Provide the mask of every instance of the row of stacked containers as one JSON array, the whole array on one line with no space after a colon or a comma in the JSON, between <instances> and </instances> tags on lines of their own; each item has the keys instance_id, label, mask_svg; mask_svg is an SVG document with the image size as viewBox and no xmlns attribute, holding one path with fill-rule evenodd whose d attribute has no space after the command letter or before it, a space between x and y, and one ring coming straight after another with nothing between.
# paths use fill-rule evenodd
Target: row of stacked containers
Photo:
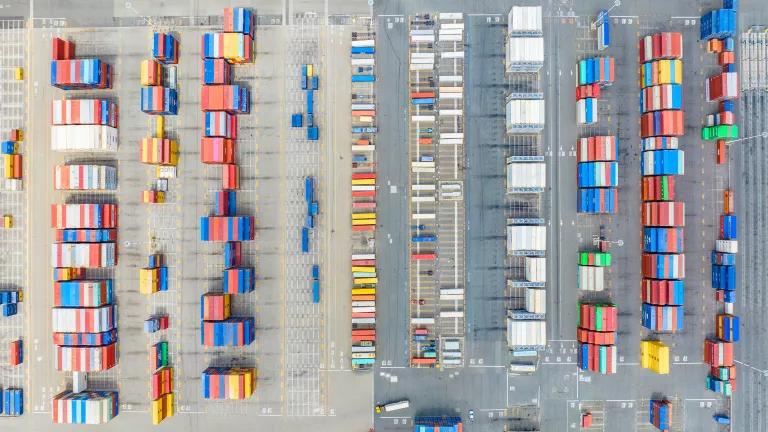
<instances>
[{"instance_id":1,"label":"row of stacked containers","mask_svg":"<svg viewBox=\"0 0 768 432\"><path fill-rule=\"evenodd\" d=\"M617 318L617 306L606 299L606 279L613 259L608 249L609 241L601 238L597 244L597 250L584 250L579 253L577 269L577 285L582 294L582 299L579 303L579 310L576 336L579 344L578 353L578 367L582 370L602 374L616 374L617 351L616 344ZM618 171L619 139L617 135L588 135L576 139L577 185L577 212L586 215L605 215L616 214L618 209ZM589 57L577 61L576 93L577 116L576 121L579 126L588 126L598 123L598 101L602 93L614 83L614 58L610 56ZM597 35L597 51L607 49L610 19L606 11L600 11L598 18L600 29Z\"/></svg>"},{"instance_id":2,"label":"row of stacked containers","mask_svg":"<svg viewBox=\"0 0 768 432\"><path fill-rule=\"evenodd\" d=\"M106 371L116 366L118 362L116 288L112 278L89 278L89 272L113 268L117 263L118 206L113 195L86 195L76 204L51 204L51 226L55 231L51 252L53 271L53 302L52 319L55 367L57 371L73 373L73 388L55 395L52 402L54 423L98 424L107 422L118 414L118 391L86 392L87 382L84 374ZM116 152L118 144L117 104L107 98L59 100L52 101L51 130L51 149L62 153L85 152ZM76 59L74 42L54 38L52 42L51 85L63 90L108 89L112 87L112 66L99 59ZM57 165L54 189L111 192L117 183L97 177L115 169L110 166L94 164L70 165ZM97 176L80 180L80 172ZM100 274L113 275L111 270Z\"/></svg>"},{"instance_id":3,"label":"row of stacked containers","mask_svg":"<svg viewBox=\"0 0 768 432\"><path fill-rule=\"evenodd\" d=\"M684 120L682 98L682 33L662 32L640 38L638 46L640 99L641 201L642 244L641 269L641 324L654 334L678 332L683 329L683 317L685 264L684 247L685 203L675 199L675 177L684 173L684 153L679 147L678 137L684 135ZM659 374L667 374L669 370L669 347L652 336L641 342L641 366ZM654 408L652 405L649 420L659 428L668 422L665 402Z\"/></svg>"},{"instance_id":4,"label":"row of stacked containers","mask_svg":"<svg viewBox=\"0 0 768 432\"><path fill-rule=\"evenodd\" d=\"M140 107L143 112L153 116L155 127L154 136L142 138L139 147L139 159L141 163L157 166L155 171L158 176L154 181L150 189L142 192L142 202L150 204L163 203L168 189L168 177L174 177L179 155L178 144L176 140L165 136L163 115L178 115L178 98L176 66L179 56L179 43L176 37L169 33L154 33L152 37L152 59L143 60L140 65ZM169 363L167 341L161 341L152 345L150 352L150 410L153 424L157 424L174 415L173 369ZM139 293L146 295L168 291L168 268L163 254L153 253L148 256L147 266L139 269ZM164 315L156 315L150 318L150 322L159 322L157 326L146 325L145 329L149 334L168 328L168 317Z\"/></svg>"},{"instance_id":5,"label":"row of stacked containers","mask_svg":"<svg viewBox=\"0 0 768 432\"><path fill-rule=\"evenodd\" d=\"M351 108L353 141L352 146L352 173L351 177L352 195L352 226L353 236L365 239L353 243L370 245L374 243L376 224L376 166L373 158L375 154L375 138L377 130L374 86L375 78L375 46L374 33L369 31L359 31L352 34L350 57L352 72L352 91ZM352 316L351 343L351 361L353 370L366 370L372 368L376 358L376 293L377 277L375 249L367 245L364 249L355 248L351 260L351 267L353 286L351 294Z\"/></svg>"},{"instance_id":6,"label":"row of stacked containers","mask_svg":"<svg viewBox=\"0 0 768 432\"><path fill-rule=\"evenodd\" d=\"M737 222L735 212L733 191L725 189L723 193L724 209L719 218L719 232L714 249L711 253L711 283L715 291L715 299L718 303L718 311L715 318L715 337L704 341L704 361L711 367L705 383L708 390L730 396L735 388L735 366L733 362L733 344L740 339L740 319L733 312L736 286ZM717 102L718 112L706 116L702 130L702 140L716 140L716 164L727 164L726 139L738 139L734 99L738 99L739 87L735 58L736 19L738 3L734 0L723 0L723 7L706 13L701 18L700 39L706 42L707 51L716 55L720 71L705 79L705 94L708 102Z\"/></svg>"},{"instance_id":7,"label":"row of stacked containers","mask_svg":"<svg viewBox=\"0 0 768 432\"><path fill-rule=\"evenodd\" d=\"M200 217L200 240L223 242L224 267L221 288L216 288L202 295L200 301L201 324L200 343L206 348L248 346L255 339L255 319L251 316L232 316L232 307L235 297L253 292L255 284L255 270L242 262L242 242L255 240L255 221L253 215L237 216L238 167L236 161L237 114L248 114L250 107L250 92L246 87L232 83L234 65L252 62L253 39L255 35L256 15L250 8L224 8L224 32L205 33L202 38L202 61L201 106L205 122L200 152L202 163L222 165L222 190L215 192L215 207L211 215ZM251 367L209 367L202 372L201 391L203 399L246 399L255 391L256 369Z\"/></svg>"}]
</instances>

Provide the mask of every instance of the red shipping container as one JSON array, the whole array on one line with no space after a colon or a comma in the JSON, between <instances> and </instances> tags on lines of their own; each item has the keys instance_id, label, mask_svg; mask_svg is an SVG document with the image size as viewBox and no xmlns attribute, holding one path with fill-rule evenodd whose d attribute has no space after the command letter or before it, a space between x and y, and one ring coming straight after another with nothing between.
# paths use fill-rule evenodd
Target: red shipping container
<instances>
[{"instance_id":1,"label":"red shipping container","mask_svg":"<svg viewBox=\"0 0 768 432\"><path fill-rule=\"evenodd\" d=\"M718 54L718 64L720 65L724 65L731 64L735 63L735 53L731 51L732 52L722 52Z\"/></svg>"},{"instance_id":2,"label":"red shipping container","mask_svg":"<svg viewBox=\"0 0 768 432\"><path fill-rule=\"evenodd\" d=\"M680 136L684 135L684 120L683 111L679 110L663 110L661 111L649 112L641 115L641 137L644 138L655 136Z\"/></svg>"},{"instance_id":3,"label":"red shipping container","mask_svg":"<svg viewBox=\"0 0 768 432\"><path fill-rule=\"evenodd\" d=\"M660 202L654 201L642 203L641 212L641 222L643 226L656 227L679 227L684 226L684 218L685 202L663 201Z\"/></svg>"},{"instance_id":4,"label":"red shipping container","mask_svg":"<svg viewBox=\"0 0 768 432\"><path fill-rule=\"evenodd\" d=\"M74 42L68 41L63 40L57 37L52 40L52 60L66 60L73 59L75 55L75 51Z\"/></svg>"},{"instance_id":5,"label":"red shipping container","mask_svg":"<svg viewBox=\"0 0 768 432\"><path fill-rule=\"evenodd\" d=\"M595 83L593 84L582 85L576 87L576 100L587 98L600 98L600 88L599 84Z\"/></svg>"},{"instance_id":6,"label":"red shipping container","mask_svg":"<svg viewBox=\"0 0 768 432\"><path fill-rule=\"evenodd\" d=\"M616 337L616 331L611 331L603 332L591 330L579 327L577 330L577 341L584 343L588 343L598 345L614 345Z\"/></svg>"},{"instance_id":7,"label":"red shipping container","mask_svg":"<svg viewBox=\"0 0 768 432\"><path fill-rule=\"evenodd\" d=\"M23 347L22 340L16 340L9 343L9 362L10 366L17 366L23 362Z\"/></svg>"},{"instance_id":8,"label":"red shipping container","mask_svg":"<svg viewBox=\"0 0 768 432\"><path fill-rule=\"evenodd\" d=\"M638 47L639 57L640 63L658 59L671 59L682 58L682 34L675 32L662 32L640 38Z\"/></svg>"},{"instance_id":9,"label":"red shipping container","mask_svg":"<svg viewBox=\"0 0 768 432\"><path fill-rule=\"evenodd\" d=\"M156 399L165 394L172 392L173 384L173 369L169 367L163 367L152 374L151 381L151 399Z\"/></svg>"},{"instance_id":10,"label":"red shipping container","mask_svg":"<svg viewBox=\"0 0 768 432\"><path fill-rule=\"evenodd\" d=\"M641 282L641 298L643 303L647 303L655 305L676 305L679 303L674 303L674 285L676 281L660 279L644 279Z\"/></svg>"},{"instance_id":11,"label":"red shipping container","mask_svg":"<svg viewBox=\"0 0 768 432\"><path fill-rule=\"evenodd\" d=\"M230 139L222 138L217 138L205 137L201 139L201 147L200 151L201 155L201 162L208 164L230 164L235 163L235 141Z\"/></svg>"},{"instance_id":12,"label":"red shipping container","mask_svg":"<svg viewBox=\"0 0 768 432\"><path fill-rule=\"evenodd\" d=\"M210 78L206 84L230 84L231 80L231 65L224 59L208 59L201 63L201 78L205 81L205 65L207 61L209 64L213 64L213 75L208 77Z\"/></svg>"},{"instance_id":13,"label":"red shipping container","mask_svg":"<svg viewBox=\"0 0 768 432\"><path fill-rule=\"evenodd\" d=\"M675 176L644 176L642 179L642 200L645 201L668 200L675 200ZM666 197L664 193L664 183L666 183Z\"/></svg>"},{"instance_id":14,"label":"red shipping container","mask_svg":"<svg viewBox=\"0 0 768 432\"><path fill-rule=\"evenodd\" d=\"M222 167L222 177L223 189L228 190L232 190L239 189L239 166L232 164L223 164Z\"/></svg>"},{"instance_id":15,"label":"red shipping container","mask_svg":"<svg viewBox=\"0 0 768 432\"><path fill-rule=\"evenodd\" d=\"M719 139L716 145L716 164L720 165L727 163L727 146L725 140Z\"/></svg>"},{"instance_id":16,"label":"red shipping container","mask_svg":"<svg viewBox=\"0 0 768 432\"><path fill-rule=\"evenodd\" d=\"M704 341L704 362L712 366L733 366L733 342L710 340L708 339Z\"/></svg>"}]
</instances>

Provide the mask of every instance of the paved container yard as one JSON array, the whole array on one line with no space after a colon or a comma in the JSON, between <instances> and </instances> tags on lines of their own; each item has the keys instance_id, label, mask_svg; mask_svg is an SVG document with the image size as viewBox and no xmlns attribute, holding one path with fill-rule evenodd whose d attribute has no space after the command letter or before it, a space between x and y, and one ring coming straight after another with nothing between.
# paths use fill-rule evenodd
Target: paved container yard
<instances>
[{"instance_id":1,"label":"paved container yard","mask_svg":"<svg viewBox=\"0 0 768 432\"><path fill-rule=\"evenodd\" d=\"M0 290L24 289L19 315L0 319L0 387L23 387L26 411L20 418L0 417L0 431L53 430L51 396L71 386L72 375L54 370L51 337L50 204L69 200L119 203L118 266L89 274L115 278L120 360L110 371L88 374L89 389L120 390L120 415L99 429L118 431L151 426L149 348L167 339L174 380L176 415L162 423L157 430L232 430L411 431L416 416L461 416L466 431L578 431L582 412L594 413L593 431L650 431L649 400L664 396L675 405L671 431L768 431L766 322L765 211L768 65L768 4L758 0L739 1L737 61L742 81L737 120L741 138L729 143L727 165L715 165L715 143L699 139L703 118L718 108L704 99L704 79L719 70L715 58L699 41L699 16L722 5L719 0L638 1L524 0L517 1L269 0L252 6L258 15L254 62L233 67L233 82L251 88L251 113L238 116L237 162L240 167L238 213L256 217L256 240L243 243L243 263L256 269L256 291L235 297L232 314L256 317L256 339L250 346L231 348L201 347L200 295L221 289L222 245L199 240L199 217L212 213L215 192L221 189L221 167L200 162L200 38L204 32L222 29L224 6L249 6L228 1L192 2L138 0L109 2L12 0L0 8L0 142L12 128L23 128L24 190L0 190L0 215L13 214L13 228L0 228ZM641 326L640 261L641 257L638 38L662 30L682 33L685 175L677 177L677 196L686 203L684 329L674 334L652 334ZM119 169L117 191L68 194L52 189L54 164L103 158L97 154L56 153L50 150L50 101L76 97L111 99L119 103L119 150L105 157ZM148 189L156 167L139 163L139 140L152 134L156 123L139 109L139 63L150 56L153 31L172 32L179 36L181 53L178 65L179 116L165 116L165 135L180 141L178 176L171 180L166 204L141 204L141 191ZM542 218L547 228L547 345L529 360L537 366L534 374L511 374L506 335L506 310L523 307L523 290L506 286L509 279L521 279L522 260L505 254L508 217ZM731 398L706 390L702 342L715 334L715 314L720 312L711 288L710 261L726 188L733 189L740 223L736 314L741 316L741 341L736 344L737 384ZM609 133L619 137L618 212L610 216L576 213L576 138ZM375 94L376 151L368 168L376 172L376 232L351 232L353 154L350 147L361 135L352 133L351 94ZM618 306L617 374L603 376L579 370L575 333L579 298L610 300ZM377 272L375 364L369 371L352 371L350 255L375 252ZM543 7L544 65L538 73L505 74L507 14L513 4ZM75 41L77 57L98 57L115 66L112 89L63 91L50 86L50 43L55 36ZM615 57L615 83L601 92L597 125L577 126L574 93L578 60L597 55ZM257 382L253 397L237 401L208 401L201 395L201 372L208 366L255 366ZM509 92L544 93L547 123L538 135L507 135L503 114ZM577 288L577 251L594 250L593 238L601 234L609 241L613 262L606 275L606 292L585 294ZM547 187L540 193L506 194L506 159L510 154L542 156L547 165ZM435 85L428 81L442 75L460 75L462 98L434 104L435 123L412 124L411 92ZM375 84L351 84L350 48L355 32L375 34ZM302 64L312 64L320 80L314 103L319 140L307 141L305 128L291 128L290 115L305 110L306 94L299 85ZM140 295L138 271L154 251L165 254L170 273L168 292ZM654 336L670 346L670 375L658 375L640 367L639 341ZM307 253L301 253L300 229L306 224L305 177L314 177L320 210ZM459 41L409 45L409 31L463 23ZM598 53L593 23L600 9L610 9L611 47ZM426 144L417 139L428 127L433 135L463 133L459 145ZM169 315L170 329L147 335L142 321L158 311ZM408 71L412 52L437 54L433 71ZM412 183L434 182L436 202L413 202ZM8 367L7 343L24 339L24 364ZM436 172L413 174L411 163L426 153L435 154ZM429 350L433 341L438 367L412 367L412 358ZM409 409L375 414L373 406L408 399ZM320 266L320 303L312 302L311 265ZM419 232L438 235L437 242L418 246L410 240ZM436 262L411 261L411 252L439 252ZM463 289L462 299L441 300L441 289ZM414 343L414 328L428 327L430 341ZM731 414L731 428L714 424L713 414ZM436 212L436 219L421 223L411 217L415 212ZM459 342L459 354L444 355L444 343ZM24 67L24 80L13 78L18 66ZM462 115L437 113L462 108Z\"/></svg>"}]
</instances>

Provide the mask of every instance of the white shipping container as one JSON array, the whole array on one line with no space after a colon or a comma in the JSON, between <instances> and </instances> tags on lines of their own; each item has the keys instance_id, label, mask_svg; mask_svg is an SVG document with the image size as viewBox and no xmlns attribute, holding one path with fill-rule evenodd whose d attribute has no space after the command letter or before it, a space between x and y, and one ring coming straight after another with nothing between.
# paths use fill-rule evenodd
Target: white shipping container
<instances>
[{"instance_id":1,"label":"white shipping container","mask_svg":"<svg viewBox=\"0 0 768 432\"><path fill-rule=\"evenodd\" d=\"M352 313L375 313L377 308L373 307L352 307Z\"/></svg>"},{"instance_id":2,"label":"white shipping container","mask_svg":"<svg viewBox=\"0 0 768 432\"><path fill-rule=\"evenodd\" d=\"M371 152L375 151L375 145L352 145L351 147L351 151L356 152Z\"/></svg>"},{"instance_id":3,"label":"white shipping container","mask_svg":"<svg viewBox=\"0 0 768 432\"><path fill-rule=\"evenodd\" d=\"M718 252L731 253L738 253L738 240L716 240L715 250Z\"/></svg>"},{"instance_id":4,"label":"white shipping container","mask_svg":"<svg viewBox=\"0 0 768 432\"><path fill-rule=\"evenodd\" d=\"M435 213L415 213L412 215L412 219L417 220L434 220L435 218Z\"/></svg>"},{"instance_id":5,"label":"white shipping container","mask_svg":"<svg viewBox=\"0 0 768 432\"><path fill-rule=\"evenodd\" d=\"M542 29L542 8L539 6L528 7L518 6L512 6L508 15L508 34L523 33L541 33Z\"/></svg>"},{"instance_id":6,"label":"white shipping container","mask_svg":"<svg viewBox=\"0 0 768 432\"><path fill-rule=\"evenodd\" d=\"M464 316L464 312L462 311L440 311L440 317L443 318L463 318Z\"/></svg>"},{"instance_id":7,"label":"white shipping container","mask_svg":"<svg viewBox=\"0 0 768 432\"><path fill-rule=\"evenodd\" d=\"M113 411L113 402L117 395L101 395L93 393L83 394L66 391L55 396L53 402L57 409L52 410L59 415L53 418L53 423L58 424L103 424L109 422L117 413Z\"/></svg>"},{"instance_id":8,"label":"white shipping container","mask_svg":"<svg viewBox=\"0 0 768 432\"><path fill-rule=\"evenodd\" d=\"M53 243L51 250L51 262L53 267L80 267L87 268L110 267L115 265L115 243ZM96 257L91 257L90 253L92 250L91 245L96 245L98 252Z\"/></svg>"},{"instance_id":9,"label":"white shipping container","mask_svg":"<svg viewBox=\"0 0 768 432\"><path fill-rule=\"evenodd\" d=\"M439 140L439 145L461 145L464 143L463 139L455 138L442 138L442 136Z\"/></svg>"},{"instance_id":10,"label":"white shipping container","mask_svg":"<svg viewBox=\"0 0 768 432\"><path fill-rule=\"evenodd\" d=\"M445 42L445 41L449 42L453 41L454 42L458 42L462 41L462 35L460 34L445 33L441 31L439 35L439 41L441 41Z\"/></svg>"},{"instance_id":11,"label":"white shipping container","mask_svg":"<svg viewBox=\"0 0 768 432\"><path fill-rule=\"evenodd\" d=\"M58 151L117 151L118 141L118 130L114 127L98 125L53 125L51 128L51 150Z\"/></svg>"},{"instance_id":12,"label":"white shipping container","mask_svg":"<svg viewBox=\"0 0 768 432\"><path fill-rule=\"evenodd\" d=\"M431 43L435 42L435 37L433 32L432 34L426 35L413 35L413 33L410 37L410 43Z\"/></svg>"},{"instance_id":13,"label":"white shipping container","mask_svg":"<svg viewBox=\"0 0 768 432\"><path fill-rule=\"evenodd\" d=\"M442 116L462 116L463 114L463 110L459 109L440 109L439 111L439 115Z\"/></svg>"},{"instance_id":14,"label":"white shipping container","mask_svg":"<svg viewBox=\"0 0 768 432\"><path fill-rule=\"evenodd\" d=\"M522 71L536 71L543 65L544 59L544 49L543 38L539 37L510 37L507 41L506 59L507 71L521 70Z\"/></svg>"},{"instance_id":15,"label":"white shipping container","mask_svg":"<svg viewBox=\"0 0 768 432\"><path fill-rule=\"evenodd\" d=\"M545 119L545 104L544 100L538 99L512 99L507 102L506 109L506 122L508 131L519 126L526 126L531 125L539 127L543 127Z\"/></svg>"},{"instance_id":16,"label":"white shipping container","mask_svg":"<svg viewBox=\"0 0 768 432\"><path fill-rule=\"evenodd\" d=\"M424 71L429 70L429 71L433 70L434 66L434 63L423 63L425 64L417 63L411 63L409 67L409 70L414 71Z\"/></svg>"},{"instance_id":17,"label":"white shipping container","mask_svg":"<svg viewBox=\"0 0 768 432\"><path fill-rule=\"evenodd\" d=\"M587 291L604 291L604 271L605 267L599 266L578 266L578 288Z\"/></svg>"},{"instance_id":18,"label":"white shipping container","mask_svg":"<svg viewBox=\"0 0 768 432\"><path fill-rule=\"evenodd\" d=\"M435 191L436 189L435 184L414 184L410 186L413 191Z\"/></svg>"},{"instance_id":19,"label":"white shipping container","mask_svg":"<svg viewBox=\"0 0 768 432\"><path fill-rule=\"evenodd\" d=\"M435 196L413 196L411 199L412 202L435 202L436 200Z\"/></svg>"},{"instance_id":20,"label":"white shipping container","mask_svg":"<svg viewBox=\"0 0 768 432\"><path fill-rule=\"evenodd\" d=\"M516 188L546 188L546 163L516 162L507 164L507 189L510 191Z\"/></svg>"},{"instance_id":21,"label":"white shipping container","mask_svg":"<svg viewBox=\"0 0 768 432\"><path fill-rule=\"evenodd\" d=\"M463 51L453 51L449 52L441 52L440 56L445 59L462 58L466 57L465 56Z\"/></svg>"},{"instance_id":22,"label":"white shipping container","mask_svg":"<svg viewBox=\"0 0 768 432\"><path fill-rule=\"evenodd\" d=\"M356 110L375 110L375 104L351 104L351 110L355 111Z\"/></svg>"},{"instance_id":23,"label":"white shipping container","mask_svg":"<svg viewBox=\"0 0 768 432\"><path fill-rule=\"evenodd\" d=\"M368 347L369 346L354 346L353 344L351 352L356 353L365 352L374 353L376 350L376 348L372 346Z\"/></svg>"},{"instance_id":24,"label":"white shipping container","mask_svg":"<svg viewBox=\"0 0 768 432\"><path fill-rule=\"evenodd\" d=\"M375 64L373 58L352 58L351 61L351 65L354 66L372 66Z\"/></svg>"},{"instance_id":25,"label":"white shipping container","mask_svg":"<svg viewBox=\"0 0 768 432\"><path fill-rule=\"evenodd\" d=\"M436 117L437 116L431 115L415 115L411 116L411 121L414 122L434 122Z\"/></svg>"},{"instance_id":26,"label":"white shipping container","mask_svg":"<svg viewBox=\"0 0 768 432\"><path fill-rule=\"evenodd\" d=\"M95 372L109 370L110 366L106 357L102 356L102 351L100 347L94 346L60 346L58 344L55 348L54 359L54 366L57 371L74 372L72 371L85 372ZM116 363L118 357L117 346L115 346L115 351Z\"/></svg>"},{"instance_id":27,"label":"white shipping container","mask_svg":"<svg viewBox=\"0 0 768 432\"><path fill-rule=\"evenodd\" d=\"M507 225L507 252L532 250L539 251L544 251L547 249L546 240L546 226L524 225Z\"/></svg>"},{"instance_id":28,"label":"white shipping container","mask_svg":"<svg viewBox=\"0 0 768 432\"><path fill-rule=\"evenodd\" d=\"M445 13L441 12L438 16L439 20L463 20L463 13L460 12L456 13ZM441 24L441 26L450 25L448 24Z\"/></svg>"},{"instance_id":29,"label":"white shipping container","mask_svg":"<svg viewBox=\"0 0 768 432\"><path fill-rule=\"evenodd\" d=\"M463 81L463 77L459 75L442 75L438 77L438 81L441 83L460 83Z\"/></svg>"},{"instance_id":30,"label":"white shipping container","mask_svg":"<svg viewBox=\"0 0 768 432\"><path fill-rule=\"evenodd\" d=\"M375 254L352 254L352 260L375 260L376 258Z\"/></svg>"},{"instance_id":31,"label":"white shipping container","mask_svg":"<svg viewBox=\"0 0 768 432\"><path fill-rule=\"evenodd\" d=\"M539 346L546 345L546 321L530 320L517 320L507 317L507 341L510 348L530 346Z\"/></svg>"},{"instance_id":32,"label":"white shipping container","mask_svg":"<svg viewBox=\"0 0 768 432\"><path fill-rule=\"evenodd\" d=\"M361 40L351 41L351 46L354 47L374 47L376 42L372 39L369 40Z\"/></svg>"},{"instance_id":33,"label":"white shipping container","mask_svg":"<svg viewBox=\"0 0 768 432\"><path fill-rule=\"evenodd\" d=\"M546 282L546 258L542 257L525 257L525 279L530 282Z\"/></svg>"},{"instance_id":34,"label":"white shipping container","mask_svg":"<svg viewBox=\"0 0 768 432\"><path fill-rule=\"evenodd\" d=\"M434 318L422 317L415 317L411 318L411 324L418 325L434 325L435 321Z\"/></svg>"},{"instance_id":35,"label":"white shipping container","mask_svg":"<svg viewBox=\"0 0 768 432\"><path fill-rule=\"evenodd\" d=\"M526 288L525 295L525 309L529 312L539 314L546 314L546 289L530 288Z\"/></svg>"}]
</instances>

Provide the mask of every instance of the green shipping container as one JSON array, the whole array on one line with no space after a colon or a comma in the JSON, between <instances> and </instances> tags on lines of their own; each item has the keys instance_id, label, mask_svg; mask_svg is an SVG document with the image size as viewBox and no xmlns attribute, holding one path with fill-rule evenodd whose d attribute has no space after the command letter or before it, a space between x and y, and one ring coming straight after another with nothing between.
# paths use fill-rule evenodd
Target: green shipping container
<instances>
[{"instance_id":1,"label":"green shipping container","mask_svg":"<svg viewBox=\"0 0 768 432\"><path fill-rule=\"evenodd\" d=\"M734 138L738 138L739 133L738 126L734 125L716 125L702 128L702 140L712 140Z\"/></svg>"},{"instance_id":2,"label":"green shipping container","mask_svg":"<svg viewBox=\"0 0 768 432\"><path fill-rule=\"evenodd\" d=\"M603 252L580 252L579 265L607 266L611 266L611 254ZM592 258L593 263L590 263L590 258Z\"/></svg>"}]
</instances>

